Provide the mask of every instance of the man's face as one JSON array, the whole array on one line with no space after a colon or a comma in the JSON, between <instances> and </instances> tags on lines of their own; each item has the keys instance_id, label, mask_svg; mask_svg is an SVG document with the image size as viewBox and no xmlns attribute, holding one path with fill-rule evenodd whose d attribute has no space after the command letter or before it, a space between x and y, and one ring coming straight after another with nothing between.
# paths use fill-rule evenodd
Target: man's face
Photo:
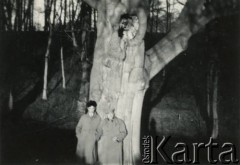
<instances>
[{"instance_id":1,"label":"man's face","mask_svg":"<svg viewBox=\"0 0 240 165\"><path fill-rule=\"evenodd\" d=\"M115 112L110 112L107 114L107 118L110 120L113 120L115 114L113 113Z\"/></svg>"},{"instance_id":2,"label":"man's face","mask_svg":"<svg viewBox=\"0 0 240 165\"><path fill-rule=\"evenodd\" d=\"M89 113L94 113L95 109L95 107L93 106L91 106L87 108Z\"/></svg>"}]
</instances>

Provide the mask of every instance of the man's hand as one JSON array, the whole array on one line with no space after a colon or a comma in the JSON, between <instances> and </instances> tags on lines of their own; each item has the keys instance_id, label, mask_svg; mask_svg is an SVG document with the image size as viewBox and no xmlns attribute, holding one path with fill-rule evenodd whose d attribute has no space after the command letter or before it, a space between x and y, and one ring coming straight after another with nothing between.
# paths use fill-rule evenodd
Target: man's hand
<instances>
[{"instance_id":1,"label":"man's hand","mask_svg":"<svg viewBox=\"0 0 240 165\"><path fill-rule=\"evenodd\" d=\"M113 137L113 139L111 139L115 142L118 142L118 138L117 137Z\"/></svg>"}]
</instances>

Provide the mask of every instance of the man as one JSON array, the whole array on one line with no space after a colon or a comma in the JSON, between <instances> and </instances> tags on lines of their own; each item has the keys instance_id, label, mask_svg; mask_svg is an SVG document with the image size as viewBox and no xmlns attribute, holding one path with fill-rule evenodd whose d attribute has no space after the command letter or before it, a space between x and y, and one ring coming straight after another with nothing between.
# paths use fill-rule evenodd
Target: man
<instances>
[{"instance_id":1,"label":"man","mask_svg":"<svg viewBox=\"0 0 240 165\"><path fill-rule=\"evenodd\" d=\"M106 119L103 120L100 125L97 131L97 138L100 139L98 145L99 143L98 157L99 155L99 163L102 164L112 164L110 165L119 164L117 165L123 164L123 155L122 157L123 149L123 141L127 134L125 123L120 119L115 116L114 110L110 110L106 115Z\"/></svg>"}]
</instances>

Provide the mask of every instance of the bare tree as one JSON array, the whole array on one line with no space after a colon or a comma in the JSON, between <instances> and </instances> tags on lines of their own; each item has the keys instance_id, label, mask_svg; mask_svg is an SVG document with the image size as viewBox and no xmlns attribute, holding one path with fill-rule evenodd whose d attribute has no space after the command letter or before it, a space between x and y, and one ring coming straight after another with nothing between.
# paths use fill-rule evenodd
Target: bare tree
<instances>
[{"instance_id":1,"label":"bare tree","mask_svg":"<svg viewBox=\"0 0 240 165\"><path fill-rule=\"evenodd\" d=\"M43 87L43 91L42 98L43 100L47 100L47 91L48 75L48 64L50 53L50 49L52 41L53 30L51 21L50 16L51 16L51 12L53 1L53 0L51 2L48 0L46 0L45 3L45 29L46 31L49 27L49 35L48 40L47 47L45 55L44 71L44 75L43 80L44 80ZM53 19L54 21L55 17L55 15Z\"/></svg>"},{"instance_id":2,"label":"bare tree","mask_svg":"<svg viewBox=\"0 0 240 165\"><path fill-rule=\"evenodd\" d=\"M54 0L44 0L45 14L45 21L44 30L46 31L50 30L51 22L51 16L52 8ZM53 14L53 17L57 16ZM54 17L53 21L55 19Z\"/></svg>"},{"instance_id":3,"label":"bare tree","mask_svg":"<svg viewBox=\"0 0 240 165\"><path fill-rule=\"evenodd\" d=\"M128 135L124 142L124 163L129 164L136 163L140 158L140 133L142 105L145 92L148 86L148 82L171 61L183 51L187 48L189 38L196 33L208 23L208 22L217 17L224 14L231 14L238 9L239 5L237 1L231 0L227 2L223 0L215 0L205 3L205 0L188 0L178 19L172 27L172 30L158 43L144 54L144 45L143 38L146 32L147 18L147 14L141 8L139 3L143 3L146 1L131 1L134 6L129 6L128 1L112 1L110 2L105 0L101 1L93 0L85 0L89 5L98 10L98 36L95 48L93 67L91 72L90 91L90 98L96 100L98 103L98 113L102 116L105 110L110 108L114 108L118 116L125 121L128 131ZM124 57L124 49L121 53L120 44L111 41L116 32L112 27L117 27L120 20L119 19L122 14L127 13L131 14L134 7L137 11L137 16L139 20L139 27L138 34L129 44L129 48L138 51L132 54L127 51L127 58ZM129 71L121 69L123 64L132 68ZM135 66L128 62L128 58L134 58ZM117 15L111 15L112 11L119 11L114 13ZM127 87L122 88L123 81ZM114 51L119 53L114 55ZM114 57L109 57L109 55L113 55ZM225 8L226 4L229 8ZM106 20L111 20L107 22Z\"/></svg>"},{"instance_id":4,"label":"bare tree","mask_svg":"<svg viewBox=\"0 0 240 165\"><path fill-rule=\"evenodd\" d=\"M170 5L169 0L166 0L166 32L170 31L169 30L169 25L170 21L169 23L170 9Z\"/></svg>"},{"instance_id":5,"label":"bare tree","mask_svg":"<svg viewBox=\"0 0 240 165\"><path fill-rule=\"evenodd\" d=\"M56 17L56 1L58 0L53 0L53 13L52 18L53 16L52 21L53 19L52 25L54 29Z\"/></svg>"},{"instance_id":6,"label":"bare tree","mask_svg":"<svg viewBox=\"0 0 240 165\"><path fill-rule=\"evenodd\" d=\"M208 118L210 125L212 128L211 137L216 138L218 137L219 130L218 111L218 82L219 76L218 71L219 73L218 63L215 61L211 61L208 68L207 83L207 108Z\"/></svg>"},{"instance_id":7,"label":"bare tree","mask_svg":"<svg viewBox=\"0 0 240 165\"><path fill-rule=\"evenodd\" d=\"M14 11L13 4L11 0L4 0L1 2L1 6L3 21L4 28L7 32L7 30L9 31L13 30L12 27L12 12Z\"/></svg>"},{"instance_id":8,"label":"bare tree","mask_svg":"<svg viewBox=\"0 0 240 165\"><path fill-rule=\"evenodd\" d=\"M9 94L9 98L8 107L11 112L13 109L13 98L12 91L10 91Z\"/></svg>"},{"instance_id":9,"label":"bare tree","mask_svg":"<svg viewBox=\"0 0 240 165\"><path fill-rule=\"evenodd\" d=\"M218 119L219 121L218 116L218 70L216 70L216 71L213 78L213 101L212 99L213 103L212 105L213 117L213 127L212 136L213 138L217 138L219 133L219 123Z\"/></svg>"},{"instance_id":10,"label":"bare tree","mask_svg":"<svg viewBox=\"0 0 240 165\"><path fill-rule=\"evenodd\" d=\"M42 98L43 100L47 100L47 91L48 75L48 64L50 53L50 49L52 41L52 28L50 24L49 36L48 39L47 47L45 55L44 71L44 75L43 80L44 80L43 87L43 91Z\"/></svg>"},{"instance_id":11,"label":"bare tree","mask_svg":"<svg viewBox=\"0 0 240 165\"><path fill-rule=\"evenodd\" d=\"M67 0L64 0L64 27L66 27L66 23L67 11Z\"/></svg>"},{"instance_id":12,"label":"bare tree","mask_svg":"<svg viewBox=\"0 0 240 165\"><path fill-rule=\"evenodd\" d=\"M66 87L65 71L64 66L64 61L63 52L63 48L61 45L60 57L61 61L61 65L62 77L62 86L64 90Z\"/></svg>"}]
</instances>

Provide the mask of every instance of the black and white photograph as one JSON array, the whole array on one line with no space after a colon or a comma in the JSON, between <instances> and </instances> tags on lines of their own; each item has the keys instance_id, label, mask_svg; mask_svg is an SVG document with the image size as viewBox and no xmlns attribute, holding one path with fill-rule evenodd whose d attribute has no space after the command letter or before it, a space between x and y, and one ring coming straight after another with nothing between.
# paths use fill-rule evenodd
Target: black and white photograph
<instances>
[{"instance_id":1,"label":"black and white photograph","mask_svg":"<svg viewBox=\"0 0 240 165\"><path fill-rule=\"evenodd\" d=\"M129 165L158 164L198 164L202 165L219 164L240 164L240 0L0 0L0 165Z\"/></svg>"}]
</instances>

